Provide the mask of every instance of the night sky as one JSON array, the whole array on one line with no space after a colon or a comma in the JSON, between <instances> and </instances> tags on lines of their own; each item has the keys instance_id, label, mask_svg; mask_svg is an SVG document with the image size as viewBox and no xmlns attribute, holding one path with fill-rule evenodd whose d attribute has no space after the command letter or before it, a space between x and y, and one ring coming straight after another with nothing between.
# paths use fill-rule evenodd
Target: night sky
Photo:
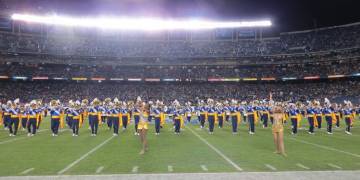
<instances>
[{"instance_id":1,"label":"night sky","mask_svg":"<svg viewBox=\"0 0 360 180\"><path fill-rule=\"evenodd\" d=\"M0 0L3 6L17 9L17 12L23 12L44 13L55 12L59 14L66 14L86 16L107 15L146 16L177 18L188 18L197 17L210 19L231 20L248 20L270 18L274 25L270 31L277 33L281 32L308 29L316 27L320 27L338 25L356 22L360 21L359 0L101 0L6 0Z\"/></svg>"}]
</instances>

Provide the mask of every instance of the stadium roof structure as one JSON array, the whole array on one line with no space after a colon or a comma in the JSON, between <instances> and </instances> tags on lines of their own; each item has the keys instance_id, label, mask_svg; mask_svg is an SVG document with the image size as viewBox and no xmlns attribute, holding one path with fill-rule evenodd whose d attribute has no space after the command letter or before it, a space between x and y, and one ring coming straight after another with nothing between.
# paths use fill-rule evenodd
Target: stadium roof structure
<instances>
[{"instance_id":1,"label":"stadium roof structure","mask_svg":"<svg viewBox=\"0 0 360 180\"><path fill-rule=\"evenodd\" d=\"M272 25L271 20L249 21L214 21L199 19L178 20L170 19L150 18L138 17L140 18L132 17L105 17L85 18L73 17L54 15L46 16L27 14L13 14L11 17L13 20L22 21L33 23L38 23L51 25L55 25L77 27L98 28L102 29L125 30L155 31L168 30L201 30L208 29L231 28L256 27L268 27Z\"/></svg>"}]
</instances>

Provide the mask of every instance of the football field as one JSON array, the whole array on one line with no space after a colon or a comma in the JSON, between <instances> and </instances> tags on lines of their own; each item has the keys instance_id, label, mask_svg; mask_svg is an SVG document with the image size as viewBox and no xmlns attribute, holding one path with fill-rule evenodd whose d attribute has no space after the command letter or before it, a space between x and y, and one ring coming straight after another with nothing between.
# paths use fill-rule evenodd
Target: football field
<instances>
[{"instance_id":1,"label":"football field","mask_svg":"<svg viewBox=\"0 0 360 180\"><path fill-rule=\"evenodd\" d=\"M328 135L324 127L320 130L316 129L315 134L310 136L307 132L307 124L305 120L302 121L303 127L296 136L290 134L290 126L285 124L285 148L289 157L285 157L274 154L274 148L271 128L262 128L259 123L256 127L256 135L248 135L246 123L241 125L238 134L232 135L230 124L226 123L223 129L216 128L213 135L208 134L207 129L201 129L195 124L187 124L180 135L174 135L171 123L167 123L161 130L161 134L157 136L154 133L154 126L150 125L148 134L149 150L145 155L138 155L141 147L139 137L134 135L134 126L130 125L128 129L120 132L119 136L113 136L112 130L108 130L105 124L100 127L98 136L92 137L85 122L78 137L72 137L72 132L66 128L62 129L58 137L52 137L48 117L41 124L40 131L33 137L27 137L25 131L19 130L17 137L9 137L7 132L1 126L0 135L0 176L65 175L125 174L162 173L200 173L223 172L262 172L285 171L323 171L346 170L360 170L360 130L355 122L352 131L353 135L347 135L344 131L344 124L339 128L334 129L334 135Z\"/></svg>"}]
</instances>

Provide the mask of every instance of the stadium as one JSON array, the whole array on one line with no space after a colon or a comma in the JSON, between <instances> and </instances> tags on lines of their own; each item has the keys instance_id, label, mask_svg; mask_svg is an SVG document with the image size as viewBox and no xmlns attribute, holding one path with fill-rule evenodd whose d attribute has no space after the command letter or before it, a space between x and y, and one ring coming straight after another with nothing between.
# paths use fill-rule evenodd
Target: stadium
<instances>
[{"instance_id":1,"label":"stadium","mask_svg":"<svg viewBox=\"0 0 360 180\"><path fill-rule=\"evenodd\" d=\"M360 172L360 131L358 127L360 119L360 15L350 18L345 15L351 6L339 5L342 21L320 16L330 22L319 26L296 26L285 28L296 20L304 22L313 21L304 16L299 19L287 19L280 23L276 13L270 18L242 18L240 12L235 20L224 15L225 11L245 7L259 9L258 4L245 1L241 3L230 0L220 3L216 1L155 1L151 3L142 0L118 2L84 1L0 1L0 179L237 179L358 179ZM187 16L171 16L178 11L191 13L202 12L202 18L186 18ZM213 12L220 4L223 10L215 16L205 17L206 13ZM300 1L295 3L299 7L309 5ZM273 7L265 2L270 13ZM284 10L279 2L277 11ZM86 12L83 7L94 8Z\"/></svg>"}]
</instances>

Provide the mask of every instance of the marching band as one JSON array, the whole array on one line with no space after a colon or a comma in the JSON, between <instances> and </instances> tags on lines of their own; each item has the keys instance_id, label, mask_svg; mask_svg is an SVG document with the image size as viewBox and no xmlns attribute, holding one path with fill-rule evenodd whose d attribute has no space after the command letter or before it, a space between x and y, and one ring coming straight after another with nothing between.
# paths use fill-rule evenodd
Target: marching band
<instances>
[{"instance_id":1,"label":"marching band","mask_svg":"<svg viewBox=\"0 0 360 180\"><path fill-rule=\"evenodd\" d=\"M9 101L5 104L0 104L0 125L3 125L5 129L9 130L9 136L16 136L19 128L28 131L28 136L34 136L39 128L42 120L48 113L50 116L50 120L52 136L58 136L59 128L64 128L65 124L71 129L73 136L79 136L79 130L87 119L92 137L97 135L99 126L105 125L112 130L114 136L118 136L120 127L124 132L130 123L134 123L135 129L135 135L139 135L139 129L148 128L148 124L143 122L145 116L147 121L154 121L155 135L159 135L162 128L165 124L166 115L171 120L173 125L175 134L180 134L181 130L185 124L193 122L193 117L197 116L198 125L203 129L207 123L209 134L214 134L216 124L220 128L227 124L231 126L233 135L238 133L238 126L247 123L250 135L255 134L255 127L260 122L263 128L267 128L269 123L273 124L273 116L271 106L268 100L255 100L250 102L233 100L216 101L210 98L206 100L197 100L194 107L191 102L187 102L182 106L179 101L175 100L167 106L164 102L158 100L154 102L150 101L146 103L149 107L149 111L144 114L136 103L142 102L140 96L134 101L121 101L116 98L112 100L108 97L102 103L97 97L90 102L86 99L81 101L77 100L75 101L71 100L67 103L62 103L58 100L53 100L44 105L41 100L33 100L28 103L21 103L19 99L13 101ZM283 123L289 122L291 126L291 134L296 135L302 123L303 119L307 119L309 134L314 134L317 129L321 129L323 121L326 123L326 131L330 136L333 132L333 124L337 129L340 125L340 121L345 121L345 133L351 135L351 128L355 119L360 112L360 108L353 105L350 101L346 101L342 104L331 103L326 97L322 106L318 100L304 102L282 102L281 105L284 109L283 116Z\"/></svg>"}]
</instances>

